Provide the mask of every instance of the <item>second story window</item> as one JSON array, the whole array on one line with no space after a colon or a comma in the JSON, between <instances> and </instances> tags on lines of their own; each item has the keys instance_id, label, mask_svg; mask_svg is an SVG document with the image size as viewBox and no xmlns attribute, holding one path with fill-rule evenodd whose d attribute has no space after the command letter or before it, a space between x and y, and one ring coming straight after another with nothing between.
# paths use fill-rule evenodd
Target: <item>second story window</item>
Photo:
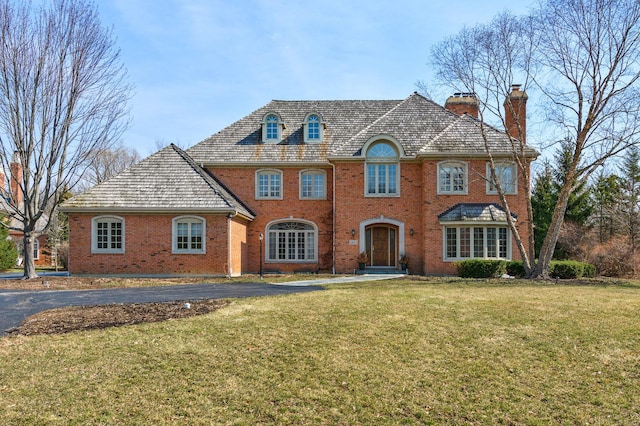
<instances>
[{"instance_id":1,"label":"second story window","mask_svg":"<svg viewBox=\"0 0 640 426\"><path fill-rule=\"evenodd\" d=\"M495 166L496 176L505 194L517 194L517 180L516 167L514 163L497 163ZM493 183L491 175L490 164L487 162L487 193L492 194L497 194L497 188Z\"/></svg>"},{"instance_id":2,"label":"second story window","mask_svg":"<svg viewBox=\"0 0 640 426\"><path fill-rule=\"evenodd\" d=\"M399 196L399 171L398 154L395 148L387 142L380 142L371 146L368 150L366 155L365 178L365 195L370 196Z\"/></svg>"},{"instance_id":3,"label":"second story window","mask_svg":"<svg viewBox=\"0 0 640 426\"><path fill-rule=\"evenodd\" d=\"M259 170L256 174L256 199L282 199L282 172L278 170Z\"/></svg>"},{"instance_id":4,"label":"second story window","mask_svg":"<svg viewBox=\"0 0 640 426\"><path fill-rule=\"evenodd\" d=\"M443 194L467 194L467 167L466 163L458 162L443 162L438 164L438 193Z\"/></svg>"},{"instance_id":5,"label":"second story window","mask_svg":"<svg viewBox=\"0 0 640 426\"><path fill-rule=\"evenodd\" d=\"M322 170L309 170L300 172L300 199L326 199L326 173Z\"/></svg>"}]
</instances>

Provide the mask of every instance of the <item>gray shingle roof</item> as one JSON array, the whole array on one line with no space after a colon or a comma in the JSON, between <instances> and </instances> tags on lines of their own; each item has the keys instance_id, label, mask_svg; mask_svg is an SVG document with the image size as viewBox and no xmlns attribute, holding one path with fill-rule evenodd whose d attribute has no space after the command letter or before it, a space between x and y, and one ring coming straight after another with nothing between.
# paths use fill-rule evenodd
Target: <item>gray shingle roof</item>
<instances>
[{"instance_id":1,"label":"gray shingle roof","mask_svg":"<svg viewBox=\"0 0 640 426\"><path fill-rule=\"evenodd\" d=\"M501 222L506 223L507 219L506 213L499 204L491 203L459 203L446 210L438 215L439 222L459 222L466 221L489 222ZM516 215L512 213L512 218L517 219Z\"/></svg>"},{"instance_id":2,"label":"gray shingle roof","mask_svg":"<svg viewBox=\"0 0 640 426\"><path fill-rule=\"evenodd\" d=\"M194 146L187 151L197 163L211 164L222 163L326 163L330 158L335 159L360 156L363 145L374 136L389 135L401 144L406 156L484 155L485 151L479 121L467 115L460 116L415 93L404 100L322 101L287 101L275 100ZM261 121L268 112L278 113L285 124L282 142L277 144L262 143ZM302 123L307 115L313 112L320 114L326 124L323 143L304 143ZM511 145L505 133L486 125L487 140L495 155L510 155ZM532 148L528 153L533 156L538 155Z\"/></svg>"},{"instance_id":3,"label":"gray shingle roof","mask_svg":"<svg viewBox=\"0 0 640 426\"><path fill-rule=\"evenodd\" d=\"M64 211L187 211L237 213L251 219L256 215L227 188L212 175L200 167L184 151L172 144L138 163L114 177L66 201L60 208Z\"/></svg>"}]
</instances>

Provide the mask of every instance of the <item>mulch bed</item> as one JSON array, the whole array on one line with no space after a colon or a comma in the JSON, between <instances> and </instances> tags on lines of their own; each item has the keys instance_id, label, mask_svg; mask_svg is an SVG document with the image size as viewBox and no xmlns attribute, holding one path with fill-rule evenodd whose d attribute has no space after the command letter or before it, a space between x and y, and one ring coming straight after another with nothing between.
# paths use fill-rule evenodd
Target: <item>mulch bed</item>
<instances>
[{"instance_id":1,"label":"mulch bed","mask_svg":"<svg viewBox=\"0 0 640 426\"><path fill-rule=\"evenodd\" d=\"M200 300L173 302L129 304L119 304L95 306L85 306L54 309L36 314L28 318L19 326L9 331L9 334L31 335L42 334L61 334L73 331L96 329L150 322L157 322L177 318L185 318L209 313L227 305L228 301L212 299L210 300Z\"/></svg>"}]
</instances>

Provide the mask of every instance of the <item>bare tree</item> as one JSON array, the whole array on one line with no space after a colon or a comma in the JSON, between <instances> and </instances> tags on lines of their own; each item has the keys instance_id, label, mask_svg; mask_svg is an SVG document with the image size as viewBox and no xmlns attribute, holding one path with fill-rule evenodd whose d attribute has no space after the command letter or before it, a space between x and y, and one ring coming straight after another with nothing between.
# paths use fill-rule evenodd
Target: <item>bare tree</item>
<instances>
[{"instance_id":1,"label":"bare tree","mask_svg":"<svg viewBox=\"0 0 640 426\"><path fill-rule=\"evenodd\" d=\"M570 194L587 180L590 175L608 160L636 143L639 130L640 100L638 82L640 66L640 3L635 0L542 0L529 16L518 18L502 15L489 25L464 30L463 34L440 45L434 51L435 63L443 77L455 78L455 83L464 85L468 90L482 93L481 100L488 111L495 112L503 99L508 85L521 81L527 89L534 89L543 97L547 132L554 131L553 141L568 139L571 144L571 155L549 229L542 246L537 263L519 246L525 260L525 268L531 277L546 276L562 225ZM514 148L515 159L522 147L516 144ZM444 66L451 67L456 71L445 71Z\"/></svg>"},{"instance_id":2,"label":"bare tree","mask_svg":"<svg viewBox=\"0 0 640 426\"><path fill-rule=\"evenodd\" d=\"M95 6L83 0L54 0L35 3L0 0L0 156L5 173L9 194L8 213L22 224L16 229L24 233L24 278L36 277L33 256L34 239L48 228L50 214L60 202L65 188L73 188L91 162L93 156L116 141L128 123L127 103L131 88L125 81L126 73L120 61L119 50L115 48L112 33L101 26Z\"/></svg>"},{"instance_id":3,"label":"bare tree","mask_svg":"<svg viewBox=\"0 0 640 426\"><path fill-rule=\"evenodd\" d=\"M102 148L93 153L91 160L79 188L81 191L87 189L91 186L101 183L116 175L140 161L140 156L136 149L126 147L121 144L109 148Z\"/></svg>"}]
</instances>

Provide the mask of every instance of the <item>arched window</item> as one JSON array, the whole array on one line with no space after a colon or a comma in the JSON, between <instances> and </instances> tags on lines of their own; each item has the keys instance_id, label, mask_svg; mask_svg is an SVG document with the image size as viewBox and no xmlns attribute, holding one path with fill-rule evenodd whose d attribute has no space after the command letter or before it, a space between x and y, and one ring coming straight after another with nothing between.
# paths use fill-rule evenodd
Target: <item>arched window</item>
<instances>
[{"instance_id":1,"label":"arched window","mask_svg":"<svg viewBox=\"0 0 640 426\"><path fill-rule=\"evenodd\" d=\"M205 237L206 222L203 218L195 216L181 216L173 219L172 224L172 253L198 254L202 254L206 252Z\"/></svg>"},{"instance_id":2,"label":"arched window","mask_svg":"<svg viewBox=\"0 0 640 426\"><path fill-rule=\"evenodd\" d=\"M282 171L278 170L265 169L256 171L255 194L256 199L282 199Z\"/></svg>"},{"instance_id":3,"label":"arched window","mask_svg":"<svg viewBox=\"0 0 640 426\"><path fill-rule=\"evenodd\" d=\"M125 249L125 242L124 238L125 226L125 222L123 218L116 216L100 216L92 219L92 253L124 253Z\"/></svg>"},{"instance_id":4,"label":"arched window","mask_svg":"<svg viewBox=\"0 0 640 426\"><path fill-rule=\"evenodd\" d=\"M324 133L324 122L318 114L312 113L307 116L303 124L304 140L305 143L318 143L323 141Z\"/></svg>"},{"instance_id":5,"label":"arched window","mask_svg":"<svg viewBox=\"0 0 640 426\"><path fill-rule=\"evenodd\" d=\"M442 162L438 164L438 193L443 194L467 194L467 164L462 162L454 162L448 161L446 162Z\"/></svg>"},{"instance_id":6,"label":"arched window","mask_svg":"<svg viewBox=\"0 0 640 426\"><path fill-rule=\"evenodd\" d=\"M368 196L399 196L399 156L396 148L389 143L385 142L379 142L371 145L367 151L365 169L366 180L365 194Z\"/></svg>"},{"instance_id":7,"label":"arched window","mask_svg":"<svg viewBox=\"0 0 640 426\"><path fill-rule=\"evenodd\" d=\"M315 226L309 223L302 222L291 220L271 223L267 228L266 249L266 260L277 262L317 262L317 230Z\"/></svg>"},{"instance_id":8,"label":"arched window","mask_svg":"<svg viewBox=\"0 0 640 426\"><path fill-rule=\"evenodd\" d=\"M278 115L274 113L270 113L265 115L262 121L262 139L264 143L277 143L281 142L282 138L282 129L284 128L284 124Z\"/></svg>"}]
</instances>

